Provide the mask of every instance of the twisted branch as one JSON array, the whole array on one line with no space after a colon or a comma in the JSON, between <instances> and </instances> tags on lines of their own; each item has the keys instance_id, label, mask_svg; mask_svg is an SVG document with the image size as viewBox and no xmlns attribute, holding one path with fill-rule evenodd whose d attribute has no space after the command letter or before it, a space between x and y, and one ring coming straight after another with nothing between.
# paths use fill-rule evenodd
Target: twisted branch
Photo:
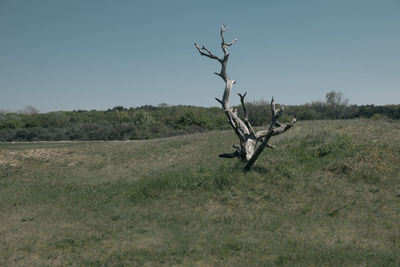
<instances>
[{"instance_id":1,"label":"twisted branch","mask_svg":"<svg viewBox=\"0 0 400 267\"><path fill-rule=\"evenodd\" d=\"M201 49L196 42L195 46L201 55L213 59L217 60L221 65L221 69L219 73L215 72L214 73L222 78L225 82L225 89L223 95L222 100L215 98L221 104L224 111L228 119L228 122L241 140L245 140L247 138L244 136L249 134L249 130L246 125L237 115L230 107L228 103L231 90L236 81L230 79L228 75L226 70L229 57L229 53L227 47L235 43L237 41L236 37L231 43L226 43L223 34L228 28L226 25L222 24L220 32L221 40L221 48L224 54L224 58L220 58L212 53L209 49L202 45Z\"/></svg>"},{"instance_id":2,"label":"twisted branch","mask_svg":"<svg viewBox=\"0 0 400 267\"><path fill-rule=\"evenodd\" d=\"M282 133L286 131L292 127L296 123L296 118L293 118L292 122L286 125L280 124L277 120L282 114L284 110L284 106L281 106L277 111L275 105L274 99L272 96L271 105L272 121L268 130L259 131L255 134L257 141L262 140L261 145L257 149L249 161L245 164L245 170L249 170L258 158L261 153L266 147L273 148L275 147L268 143L271 137ZM276 125L279 125L276 129Z\"/></svg>"}]
</instances>

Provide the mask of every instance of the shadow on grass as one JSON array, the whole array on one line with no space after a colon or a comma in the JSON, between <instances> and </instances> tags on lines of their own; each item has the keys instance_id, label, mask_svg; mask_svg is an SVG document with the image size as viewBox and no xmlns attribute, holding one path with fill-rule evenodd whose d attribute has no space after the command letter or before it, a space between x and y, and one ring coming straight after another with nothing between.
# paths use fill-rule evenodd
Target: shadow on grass
<instances>
[{"instance_id":1,"label":"shadow on grass","mask_svg":"<svg viewBox=\"0 0 400 267\"><path fill-rule=\"evenodd\" d=\"M253 166L251 170L250 168L250 172L252 171L257 173L260 174L267 174L271 171L270 170L263 166Z\"/></svg>"}]
</instances>

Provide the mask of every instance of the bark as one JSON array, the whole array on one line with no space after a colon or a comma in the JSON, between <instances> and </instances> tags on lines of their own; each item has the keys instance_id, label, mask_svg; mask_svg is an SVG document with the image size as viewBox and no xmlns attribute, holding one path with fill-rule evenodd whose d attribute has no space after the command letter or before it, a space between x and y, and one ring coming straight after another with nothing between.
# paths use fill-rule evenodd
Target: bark
<instances>
[{"instance_id":1,"label":"bark","mask_svg":"<svg viewBox=\"0 0 400 267\"><path fill-rule=\"evenodd\" d=\"M221 64L221 71L213 73L222 78L225 83L225 88L223 93L222 100L217 98L216 99L221 105L227 117L229 123L239 139L240 145L234 145L235 151L231 153L224 153L219 155L220 157L227 158L232 158L237 157L246 163L245 166L245 170L249 170L253 164L254 164L265 147L273 148L275 147L268 143L271 137L283 133L293 126L296 121L295 117L290 124L284 125L278 122L279 117L281 116L284 110L283 105L280 109L276 110L273 97L271 103L272 120L268 130L266 130L255 132L248 119L247 109L245 103L245 97L248 93L242 94L238 93L244 113L243 121L238 115L236 111L229 106L229 96L236 81L230 79L227 73L227 67L229 56L228 47L234 44L237 40L236 38L229 43L225 42L223 33L229 28L223 24L220 31L221 41L221 48L223 52L223 57L219 57L215 55L203 45L200 47L196 42L195 45L200 55L216 60ZM262 143L258 146L257 148L257 143Z\"/></svg>"}]
</instances>

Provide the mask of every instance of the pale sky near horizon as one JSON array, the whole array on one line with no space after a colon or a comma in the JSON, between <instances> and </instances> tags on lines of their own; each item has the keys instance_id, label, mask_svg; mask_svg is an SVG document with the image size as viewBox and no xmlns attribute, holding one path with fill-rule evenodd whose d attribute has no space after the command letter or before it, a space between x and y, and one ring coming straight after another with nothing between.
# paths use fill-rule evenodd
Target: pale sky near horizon
<instances>
[{"instance_id":1,"label":"pale sky near horizon","mask_svg":"<svg viewBox=\"0 0 400 267\"><path fill-rule=\"evenodd\" d=\"M19 110L30 104L43 112L62 110L85 109L103 110L117 106L132 107L165 103L177 105L218 106L215 97L221 97L224 86L223 81L212 73L219 70L219 64L199 55L194 46L194 41L205 45L216 54L221 55L219 33L221 23L228 24L226 39L238 38L238 42L230 48L230 59L228 70L230 77L238 81L231 96L231 104L239 104L237 92L248 92L247 101L269 100L273 95L278 103L294 105L323 99L329 90L341 91L353 104L400 104L400 0L303 0L225 1L157 0L137 1L68 0L0 0L0 110Z\"/></svg>"}]
</instances>

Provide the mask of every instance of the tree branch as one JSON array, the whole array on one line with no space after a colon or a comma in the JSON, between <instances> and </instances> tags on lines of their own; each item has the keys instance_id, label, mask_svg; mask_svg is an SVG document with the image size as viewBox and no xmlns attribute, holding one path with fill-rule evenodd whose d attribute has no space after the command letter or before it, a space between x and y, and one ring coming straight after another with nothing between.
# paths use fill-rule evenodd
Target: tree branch
<instances>
[{"instance_id":1,"label":"tree branch","mask_svg":"<svg viewBox=\"0 0 400 267\"><path fill-rule=\"evenodd\" d=\"M234 43L239 39L235 38L229 43L226 43L226 46L230 46L234 44Z\"/></svg>"},{"instance_id":2,"label":"tree branch","mask_svg":"<svg viewBox=\"0 0 400 267\"><path fill-rule=\"evenodd\" d=\"M227 153L219 154L219 157L224 158L231 158L240 157L240 153L237 151L236 151L232 153Z\"/></svg>"},{"instance_id":3,"label":"tree branch","mask_svg":"<svg viewBox=\"0 0 400 267\"><path fill-rule=\"evenodd\" d=\"M210 51L203 45L201 49L196 42L195 44L194 42L195 46L201 55L204 56L214 59L218 60L220 62L223 60L218 57L212 54L211 51ZM202 51L206 51L206 53L204 52Z\"/></svg>"},{"instance_id":4,"label":"tree branch","mask_svg":"<svg viewBox=\"0 0 400 267\"><path fill-rule=\"evenodd\" d=\"M247 108L246 108L244 100L246 95L247 95L247 93L246 91L244 95L241 95L239 92L238 95L239 95L242 106L244 113L244 122L246 125L250 133L253 137L255 137L255 133L254 130L251 125L248 119Z\"/></svg>"},{"instance_id":5,"label":"tree branch","mask_svg":"<svg viewBox=\"0 0 400 267\"><path fill-rule=\"evenodd\" d=\"M273 136L278 135L290 129L296 122L296 118L292 118L294 119L289 124L285 125L281 125L280 127L273 129L272 137Z\"/></svg>"},{"instance_id":6,"label":"tree branch","mask_svg":"<svg viewBox=\"0 0 400 267\"><path fill-rule=\"evenodd\" d=\"M221 47L224 54L225 55L224 58L229 56L229 54L227 48L229 46L233 45L238 39L236 38L229 43L226 43L224 38L223 33L228 30L228 27L226 25L222 24L220 32L221 40Z\"/></svg>"},{"instance_id":7,"label":"tree branch","mask_svg":"<svg viewBox=\"0 0 400 267\"><path fill-rule=\"evenodd\" d=\"M259 140L266 137L267 136L271 133L272 133L272 136L278 135L286 131L292 127L295 123L296 122L296 118L292 118L294 119L289 124L285 125L279 123L280 126L276 128L274 128L270 130L266 130L258 131L255 136L257 140Z\"/></svg>"},{"instance_id":8,"label":"tree branch","mask_svg":"<svg viewBox=\"0 0 400 267\"><path fill-rule=\"evenodd\" d=\"M296 118L293 118L292 122L286 125L280 124L277 120L282 114L284 110L284 106L276 110L274 98L272 96L271 105L272 121L268 130L260 131L256 132L256 141L263 139L261 144L256 150L252 157L247 162L245 166L245 170L248 171L258 158L262 151L267 147L273 148L274 147L268 144L271 137L282 133L286 131L292 127L296 123ZM274 129L275 125L281 125L278 127Z\"/></svg>"},{"instance_id":9,"label":"tree branch","mask_svg":"<svg viewBox=\"0 0 400 267\"><path fill-rule=\"evenodd\" d=\"M237 93L240 98L240 99L244 113L244 117L247 118L247 111L244 101L245 97L247 94L247 92L245 92L244 95L243 95L239 93Z\"/></svg>"}]
</instances>

